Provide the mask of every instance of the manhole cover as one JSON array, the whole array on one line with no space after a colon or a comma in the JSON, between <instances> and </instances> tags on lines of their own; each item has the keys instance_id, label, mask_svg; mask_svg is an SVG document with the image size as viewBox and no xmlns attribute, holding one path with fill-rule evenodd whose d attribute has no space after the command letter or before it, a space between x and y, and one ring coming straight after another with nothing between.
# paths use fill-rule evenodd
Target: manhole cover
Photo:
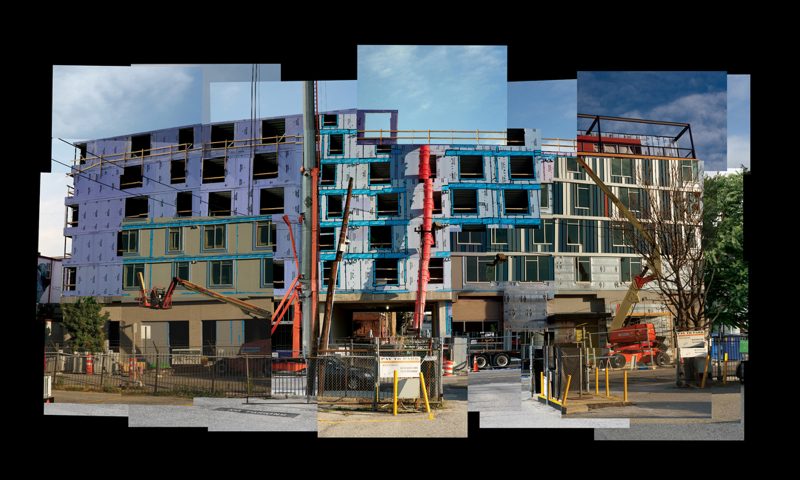
<instances>
[{"instance_id":1,"label":"manhole cover","mask_svg":"<svg viewBox=\"0 0 800 480\"><path fill-rule=\"evenodd\" d=\"M234 408L228 408L222 407L214 409L217 411L224 411L236 413L252 414L256 415L271 416L279 417L292 418L299 416L299 414L283 412L261 411L257 410L253 410Z\"/></svg>"}]
</instances>

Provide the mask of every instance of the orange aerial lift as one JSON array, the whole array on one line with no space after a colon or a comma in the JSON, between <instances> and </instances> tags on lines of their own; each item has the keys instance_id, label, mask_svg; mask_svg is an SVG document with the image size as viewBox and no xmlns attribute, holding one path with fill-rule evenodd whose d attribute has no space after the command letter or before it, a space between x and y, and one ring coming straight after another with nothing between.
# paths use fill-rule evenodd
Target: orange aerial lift
<instances>
[{"instance_id":1,"label":"orange aerial lift","mask_svg":"<svg viewBox=\"0 0 800 480\"><path fill-rule=\"evenodd\" d=\"M140 294L139 302L144 307L156 309L170 309L172 305L172 296L177 285L235 306L254 318L266 319L271 321L272 326L270 336L274 333L291 304L295 306L294 313L292 339L292 355L295 359L300 356L300 333L301 315L299 298L300 288L299 282L300 276L300 270L293 233L288 215L284 215L283 220L289 227L289 233L294 257L298 273L274 313L252 304L239 299L223 295L183 279L175 277L167 288L154 287L148 294L143 276L139 272ZM300 367L300 364L286 364Z\"/></svg>"}]
</instances>

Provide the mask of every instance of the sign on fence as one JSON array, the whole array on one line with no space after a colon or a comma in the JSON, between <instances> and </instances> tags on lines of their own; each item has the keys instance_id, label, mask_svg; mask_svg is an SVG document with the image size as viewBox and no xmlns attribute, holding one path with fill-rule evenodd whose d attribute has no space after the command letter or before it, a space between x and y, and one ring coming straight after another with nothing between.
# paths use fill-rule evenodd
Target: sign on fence
<instances>
[{"instance_id":1,"label":"sign on fence","mask_svg":"<svg viewBox=\"0 0 800 480\"><path fill-rule=\"evenodd\" d=\"M398 378L419 378L421 369L420 366L420 357L385 357L381 356L379 360L379 376L382 378L392 378L395 370L398 372Z\"/></svg>"},{"instance_id":2,"label":"sign on fence","mask_svg":"<svg viewBox=\"0 0 800 480\"><path fill-rule=\"evenodd\" d=\"M687 358L702 357L707 354L708 348L706 341L706 333L703 331L685 331L681 332L677 332L677 337L680 356L682 358Z\"/></svg>"}]
</instances>

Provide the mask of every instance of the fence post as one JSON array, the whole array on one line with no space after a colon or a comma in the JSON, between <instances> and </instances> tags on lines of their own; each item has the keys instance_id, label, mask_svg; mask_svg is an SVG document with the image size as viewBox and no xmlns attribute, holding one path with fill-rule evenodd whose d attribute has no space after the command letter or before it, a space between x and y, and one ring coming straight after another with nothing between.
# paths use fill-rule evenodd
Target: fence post
<instances>
[{"instance_id":1,"label":"fence post","mask_svg":"<svg viewBox=\"0 0 800 480\"><path fill-rule=\"evenodd\" d=\"M249 360L249 355L245 353L246 373L246 392L247 400L249 403L249 398L251 391L250 381Z\"/></svg>"},{"instance_id":2,"label":"fence post","mask_svg":"<svg viewBox=\"0 0 800 480\"><path fill-rule=\"evenodd\" d=\"M56 356L55 361L53 367L53 372L52 379L53 377L52 383L52 387L55 388L56 382L56 377L58 365L60 362L60 352L56 352Z\"/></svg>"},{"instance_id":3,"label":"fence post","mask_svg":"<svg viewBox=\"0 0 800 480\"><path fill-rule=\"evenodd\" d=\"M215 356L215 360L214 361L211 365L211 387L212 397L215 393L215 380L217 367L217 363L219 360L219 358ZM218 352L213 352L216 353Z\"/></svg>"},{"instance_id":4,"label":"fence post","mask_svg":"<svg viewBox=\"0 0 800 480\"><path fill-rule=\"evenodd\" d=\"M154 347L156 351L156 367L154 385L154 395L158 393L158 385L160 370L160 353L158 348L154 341L153 340Z\"/></svg>"},{"instance_id":5,"label":"fence post","mask_svg":"<svg viewBox=\"0 0 800 480\"><path fill-rule=\"evenodd\" d=\"M106 355L102 354L99 354L100 360L100 369L101 373L100 378L100 391L102 392L104 389L105 365L106 361Z\"/></svg>"}]
</instances>

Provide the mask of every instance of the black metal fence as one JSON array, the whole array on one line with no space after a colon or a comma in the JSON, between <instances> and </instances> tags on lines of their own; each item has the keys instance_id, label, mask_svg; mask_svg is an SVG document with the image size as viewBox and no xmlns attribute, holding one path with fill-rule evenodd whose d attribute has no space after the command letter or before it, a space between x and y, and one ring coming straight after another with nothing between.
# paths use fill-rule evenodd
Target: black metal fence
<instances>
[{"instance_id":1,"label":"black metal fence","mask_svg":"<svg viewBox=\"0 0 800 480\"><path fill-rule=\"evenodd\" d=\"M307 367L306 359L284 359L260 356L213 357L183 353L179 354L166 354L130 355L115 353L100 354L62 353L55 352L45 355L45 373L53 377L53 389L69 389L78 390L192 396L301 396L306 394L305 371Z\"/></svg>"},{"instance_id":2,"label":"black metal fence","mask_svg":"<svg viewBox=\"0 0 800 480\"><path fill-rule=\"evenodd\" d=\"M721 337L711 337L711 354L709 370L709 374L719 381L730 381L737 380L741 373L740 366L742 362L749 360L749 340L747 336L743 335L729 335Z\"/></svg>"}]
</instances>

